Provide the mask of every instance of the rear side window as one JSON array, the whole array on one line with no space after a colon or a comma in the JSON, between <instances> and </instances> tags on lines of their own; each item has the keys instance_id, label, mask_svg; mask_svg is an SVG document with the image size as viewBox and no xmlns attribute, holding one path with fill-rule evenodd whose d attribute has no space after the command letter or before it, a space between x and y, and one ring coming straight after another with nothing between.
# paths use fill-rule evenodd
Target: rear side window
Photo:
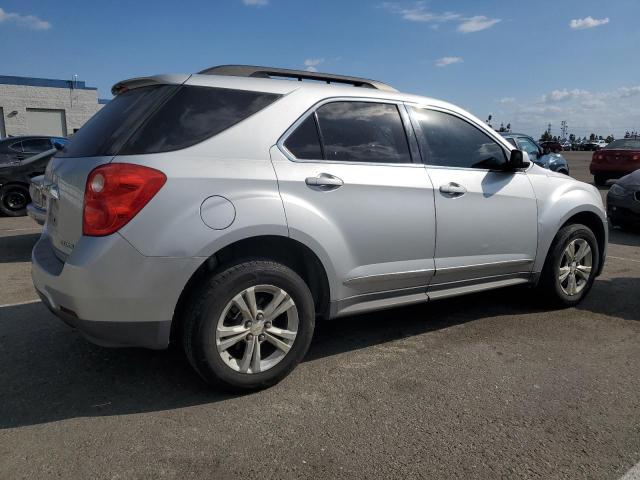
<instances>
[{"instance_id":1,"label":"rear side window","mask_svg":"<svg viewBox=\"0 0 640 480\"><path fill-rule=\"evenodd\" d=\"M175 86L164 85L137 88L118 95L89 120L71 139L60 156L73 157L156 153L177 150L191 146L217 134L254 114L277 99L279 95L259 92L192 86Z\"/></svg>"},{"instance_id":2,"label":"rear side window","mask_svg":"<svg viewBox=\"0 0 640 480\"><path fill-rule=\"evenodd\" d=\"M284 144L287 149L298 159L308 159L312 160L322 159L323 157L314 114L307 117L286 140Z\"/></svg>"},{"instance_id":3,"label":"rear side window","mask_svg":"<svg viewBox=\"0 0 640 480\"><path fill-rule=\"evenodd\" d=\"M328 103L320 107L317 111L317 117L324 150L324 156L325 160L382 163L411 163L411 157L404 127L397 106L393 104L345 101Z\"/></svg>"},{"instance_id":4,"label":"rear side window","mask_svg":"<svg viewBox=\"0 0 640 480\"><path fill-rule=\"evenodd\" d=\"M493 169L499 168L506 163L506 157L503 149L496 141L476 127L459 117L439 111L413 108L414 117L419 125L420 131L419 140L428 164L433 165L468 168Z\"/></svg>"},{"instance_id":5,"label":"rear side window","mask_svg":"<svg viewBox=\"0 0 640 480\"><path fill-rule=\"evenodd\" d=\"M256 113L277 99L280 95L259 92L203 87L186 86L181 88L154 114L138 129L119 153L124 154L136 154L173 151L196 144L225 130Z\"/></svg>"}]
</instances>

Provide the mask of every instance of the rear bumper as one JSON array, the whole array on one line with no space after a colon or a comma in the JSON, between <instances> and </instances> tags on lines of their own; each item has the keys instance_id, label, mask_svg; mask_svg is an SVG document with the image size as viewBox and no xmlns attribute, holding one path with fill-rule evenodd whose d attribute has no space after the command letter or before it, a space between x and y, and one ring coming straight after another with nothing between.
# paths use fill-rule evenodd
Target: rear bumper
<instances>
[{"instance_id":1,"label":"rear bumper","mask_svg":"<svg viewBox=\"0 0 640 480\"><path fill-rule=\"evenodd\" d=\"M173 313L179 297L187 282L202 260L198 258L182 258L148 257L143 256L118 234L105 237L82 237L71 254L64 263L55 256L46 230L32 251L32 277L35 288L49 309L66 323L79 330L88 340L100 345L114 347L128 346L158 349L167 348Z\"/></svg>"},{"instance_id":2,"label":"rear bumper","mask_svg":"<svg viewBox=\"0 0 640 480\"><path fill-rule=\"evenodd\" d=\"M592 163L590 166L590 173L593 175L605 175L611 178L619 178L628 174L634 171L637 167L633 168L629 166L625 165L618 165L596 164Z\"/></svg>"}]
</instances>

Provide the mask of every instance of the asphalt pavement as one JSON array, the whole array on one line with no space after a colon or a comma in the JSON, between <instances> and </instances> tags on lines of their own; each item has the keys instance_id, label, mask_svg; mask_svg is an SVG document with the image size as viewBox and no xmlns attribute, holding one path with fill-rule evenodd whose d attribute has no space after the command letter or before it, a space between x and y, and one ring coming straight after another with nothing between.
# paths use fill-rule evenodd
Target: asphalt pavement
<instances>
[{"instance_id":1,"label":"asphalt pavement","mask_svg":"<svg viewBox=\"0 0 640 480\"><path fill-rule=\"evenodd\" d=\"M619 479L640 460L640 232L611 231L607 265L586 300L577 308L556 311L541 306L533 289L508 289L319 324L308 358L285 380L269 390L235 397L210 390L193 372L179 350L106 349L92 345L51 315L37 299L29 278L29 255L40 229L28 218L0 220L0 479L31 478L211 478L542 478ZM588 181L588 153L566 152L574 177Z\"/></svg>"}]
</instances>

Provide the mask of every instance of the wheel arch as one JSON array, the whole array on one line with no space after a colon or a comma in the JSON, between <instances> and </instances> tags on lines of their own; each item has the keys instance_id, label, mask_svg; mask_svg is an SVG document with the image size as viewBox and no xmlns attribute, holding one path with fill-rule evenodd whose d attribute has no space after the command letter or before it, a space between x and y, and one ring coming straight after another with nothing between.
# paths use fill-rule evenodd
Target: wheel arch
<instances>
[{"instance_id":1,"label":"wheel arch","mask_svg":"<svg viewBox=\"0 0 640 480\"><path fill-rule=\"evenodd\" d=\"M326 267L315 252L308 246L289 237L277 235L261 235L238 240L221 248L203 261L199 268L191 275L180 295L174 311L171 329L171 340L176 339L179 334L185 307L189 303L190 297L204 279L224 267L242 260L254 258L266 258L280 262L292 269L302 277L309 287L313 297L316 309L316 315L320 318L325 318L329 316L330 294L329 278Z\"/></svg>"},{"instance_id":2,"label":"wheel arch","mask_svg":"<svg viewBox=\"0 0 640 480\"><path fill-rule=\"evenodd\" d=\"M599 255L599 264L596 272L596 276L600 275L604 266L606 253L607 233L607 228L600 217L595 213L591 211L582 211L574 214L564 222L560 228L573 224L581 224L587 226L594 234L598 243Z\"/></svg>"}]
</instances>

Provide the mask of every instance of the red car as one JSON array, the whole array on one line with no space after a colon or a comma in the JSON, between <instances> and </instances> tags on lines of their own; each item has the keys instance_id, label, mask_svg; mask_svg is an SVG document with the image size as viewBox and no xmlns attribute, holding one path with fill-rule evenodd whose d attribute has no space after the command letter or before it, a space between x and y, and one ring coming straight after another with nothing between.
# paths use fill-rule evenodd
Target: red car
<instances>
[{"instance_id":1,"label":"red car","mask_svg":"<svg viewBox=\"0 0 640 480\"><path fill-rule=\"evenodd\" d=\"M627 138L613 141L601 150L594 152L590 166L590 171L594 178L595 184L601 186L606 184L607 180L621 177L630 173L640 168L640 137L635 138Z\"/></svg>"}]
</instances>

